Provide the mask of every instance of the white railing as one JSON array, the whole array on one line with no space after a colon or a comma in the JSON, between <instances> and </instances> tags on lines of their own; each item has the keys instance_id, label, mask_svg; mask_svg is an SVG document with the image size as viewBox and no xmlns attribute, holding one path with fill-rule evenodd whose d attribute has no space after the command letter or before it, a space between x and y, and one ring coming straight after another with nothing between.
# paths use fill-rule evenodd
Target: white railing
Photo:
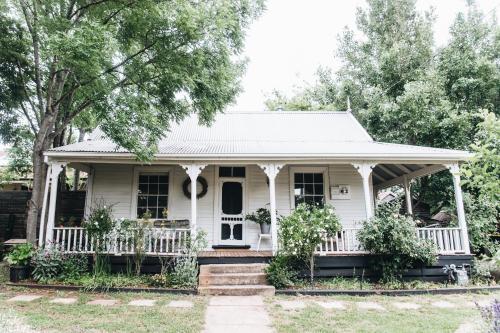
<instances>
[{"instance_id":1,"label":"white railing","mask_svg":"<svg viewBox=\"0 0 500 333\"><path fill-rule=\"evenodd\" d=\"M417 228L417 238L425 240L429 240L433 242L437 249L438 254L450 254L465 253L465 248L463 242L462 232L460 228ZM340 231L334 237L328 237L318 246L317 253L321 255L336 254L346 254L367 253L362 247L357 237L357 233L361 230L361 227L357 227L353 228L345 228Z\"/></svg>"},{"instance_id":2,"label":"white railing","mask_svg":"<svg viewBox=\"0 0 500 333\"><path fill-rule=\"evenodd\" d=\"M184 229L156 228L145 229L143 233L143 237L139 240L142 244L146 255L177 255L181 254L187 245L190 229ZM66 253L94 253L95 242L92 238L88 236L86 229L81 227L54 227L53 243ZM109 254L120 255L135 254L135 245L137 234L132 230L118 235L112 235L105 238L101 251Z\"/></svg>"},{"instance_id":3,"label":"white railing","mask_svg":"<svg viewBox=\"0 0 500 333\"><path fill-rule=\"evenodd\" d=\"M420 239L429 240L433 242L436 246L439 254L446 254L465 253L465 248L463 242L462 232L460 228L417 228L417 237Z\"/></svg>"},{"instance_id":4,"label":"white railing","mask_svg":"<svg viewBox=\"0 0 500 333\"><path fill-rule=\"evenodd\" d=\"M321 254L334 254L367 253L361 247L360 243L357 237L357 233L362 229L359 227L357 228L345 228L338 232L336 236L326 238L318 248L318 252Z\"/></svg>"}]
</instances>

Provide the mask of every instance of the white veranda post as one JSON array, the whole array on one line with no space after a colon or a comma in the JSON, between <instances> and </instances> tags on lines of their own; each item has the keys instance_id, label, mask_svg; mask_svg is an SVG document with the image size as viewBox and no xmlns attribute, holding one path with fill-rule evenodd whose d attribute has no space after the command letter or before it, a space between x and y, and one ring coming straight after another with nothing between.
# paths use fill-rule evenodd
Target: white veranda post
<instances>
[{"instance_id":1,"label":"white veranda post","mask_svg":"<svg viewBox=\"0 0 500 333\"><path fill-rule=\"evenodd\" d=\"M358 171L362 178L363 187L365 203L366 217L368 220L372 217L374 212L373 207L372 201L370 195L370 177L372 170L376 164L372 163L353 163L354 168Z\"/></svg>"},{"instance_id":2,"label":"white veranda post","mask_svg":"<svg viewBox=\"0 0 500 333\"><path fill-rule=\"evenodd\" d=\"M51 163L50 168L50 176L47 172L47 177L51 176L50 195L49 208L48 210L47 225L45 237L45 241L46 245L50 245L53 237L53 231L55 223L56 203L57 199L58 181L60 172L61 172L66 164L60 162Z\"/></svg>"},{"instance_id":3,"label":"white veranda post","mask_svg":"<svg viewBox=\"0 0 500 333\"><path fill-rule=\"evenodd\" d=\"M403 179L403 184L405 195L407 211L408 214L411 215L413 214L412 204L411 189L411 185L410 180L406 177L408 176L404 176Z\"/></svg>"},{"instance_id":4,"label":"white veranda post","mask_svg":"<svg viewBox=\"0 0 500 333\"><path fill-rule=\"evenodd\" d=\"M190 164L188 165L181 165L186 172L190 178L191 182L191 219L190 223L191 237L192 239L196 238L197 228L197 179L199 175L206 165L200 164Z\"/></svg>"},{"instance_id":5,"label":"white veranda post","mask_svg":"<svg viewBox=\"0 0 500 333\"><path fill-rule=\"evenodd\" d=\"M283 166L283 164L267 163L269 164L261 164L259 165L266 174L269 180L270 209L271 221L271 230L272 246L272 250L273 254L276 254L278 247L278 236L277 223L276 204L276 200L275 179L277 175Z\"/></svg>"},{"instance_id":6,"label":"white veranda post","mask_svg":"<svg viewBox=\"0 0 500 333\"><path fill-rule=\"evenodd\" d=\"M463 202L463 198L460 183L460 172L458 164L451 164L446 166L452 175L453 179L455 199L457 212L458 223L462 233L463 246L466 254L470 254L470 250L468 233Z\"/></svg>"}]
</instances>

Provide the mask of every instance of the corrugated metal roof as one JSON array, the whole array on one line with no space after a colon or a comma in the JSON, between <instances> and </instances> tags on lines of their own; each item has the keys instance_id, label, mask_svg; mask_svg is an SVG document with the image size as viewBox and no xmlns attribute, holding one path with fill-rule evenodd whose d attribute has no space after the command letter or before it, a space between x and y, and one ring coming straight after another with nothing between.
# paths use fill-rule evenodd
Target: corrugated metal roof
<instances>
[{"instance_id":1,"label":"corrugated metal roof","mask_svg":"<svg viewBox=\"0 0 500 333\"><path fill-rule=\"evenodd\" d=\"M465 157L467 153L462 151L375 142L350 112L275 111L271 112L234 113L218 114L210 127L199 125L196 115L192 115L178 124L174 124L171 129L159 143L159 155L181 156L239 156L243 155L262 156L306 156L310 155L343 156L369 155L378 156L440 156L446 157L459 156ZM47 155L58 152L74 153L128 153L97 131L91 135L91 140L52 149Z\"/></svg>"}]
</instances>

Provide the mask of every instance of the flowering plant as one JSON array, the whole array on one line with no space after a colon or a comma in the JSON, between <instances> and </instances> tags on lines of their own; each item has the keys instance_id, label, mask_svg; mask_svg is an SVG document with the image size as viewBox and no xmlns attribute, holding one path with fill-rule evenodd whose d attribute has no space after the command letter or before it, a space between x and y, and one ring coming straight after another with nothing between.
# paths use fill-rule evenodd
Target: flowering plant
<instances>
[{"instance_id":1,"label":"flowering plant","mask_svg":"<svg viewBox=\"0 0 500 333\"><path fill-rule=\"evenodd\" d=\"M295 257L304 260L309 267L311 282L312 284L314 277L314 254L318 246L326 237L334 235L341 229L341 225L337 216L334 212L333 207L326 205L324 207L308 205L304 203L297 206L291 215L281 219L279 229L281 244L281 250L283 254Z\"/></svg>"}]
</instances>

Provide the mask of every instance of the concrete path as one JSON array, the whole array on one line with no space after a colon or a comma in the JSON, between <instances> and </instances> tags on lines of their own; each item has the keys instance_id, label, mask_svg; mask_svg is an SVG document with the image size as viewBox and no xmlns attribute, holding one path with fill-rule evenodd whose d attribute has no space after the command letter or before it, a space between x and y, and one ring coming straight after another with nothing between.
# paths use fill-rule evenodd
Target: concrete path
<instances>
[{"instance_id":1,"label":"concrete path","mask_svg":"<svg viewBox=\"0 0 500 333\"><path fill-rule=\"evenodd\" d=\"M241 333L270 333L275 331L272 327L270 319L261 296L215 296L210 299L205 315L205 324L204 333L236 332Z\"/></svg>"}]
</instances>

